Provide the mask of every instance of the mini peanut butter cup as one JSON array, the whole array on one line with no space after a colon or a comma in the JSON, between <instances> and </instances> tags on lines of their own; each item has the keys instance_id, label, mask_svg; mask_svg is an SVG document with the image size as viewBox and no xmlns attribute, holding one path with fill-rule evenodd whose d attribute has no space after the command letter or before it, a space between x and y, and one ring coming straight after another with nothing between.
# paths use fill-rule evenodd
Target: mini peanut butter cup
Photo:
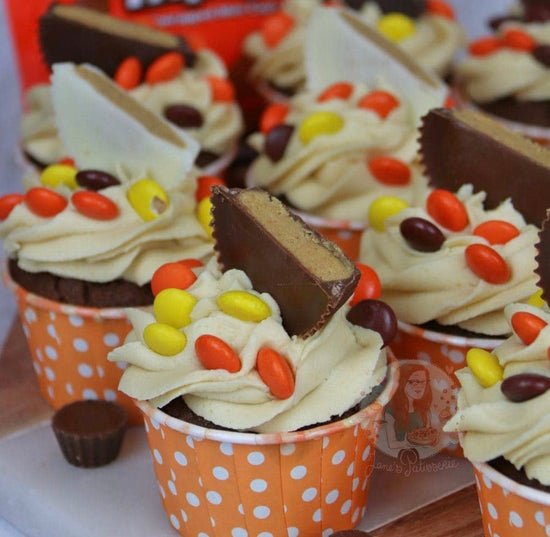
<instances>
[{"instance_id":1,"label":"mini peanut butter cup","mask_svg":"<svg viewBox=\"0 0 550 537\"><path fill-rule=\"evenodd\" d=\"M539 226L545 217L550 197L550 151L505 127L481 113L466 109L462 110L438 108L430 110L422 119L420 130L420 159L431 187L456 191L465 183L471 183L476 191L486 191L485 207L491 210L510 197L515 208L521 213L527 222Z\"/></svg>"},{"instance_id":2,"label":"mini peanut butter cup","mask_svg":"<svg viewBox=\"0 0 550 537\"><path fill-rule=\"evenodd\" d=\"M215 249L223 272L233 268L245 271L257 292L267 292L276 300L280 308L284 327L290 335L310 336L326 324L335 311L347 301L355 290L360 274L353 262L334 244L309 227L297 216L290 212L284 204L262 189L229 189L222 187L213 187L211 196Z\"/></svg>"},{"instance_id":3,"label":"mini peanut butter cup","mask_svg":"<svg viewBox=\"0 0 550 537\"><path fill-rule=\"evenodd\" d=\"M39 35L41 50L45 61L50 67L54 64L64 62L89 63L99 68L112 77L120 63L130 56L138 57L145 69L157 58L164 53L178 51L184 56L187 66L193 66L196 56L187 42L183 37L172 34L150 27L117 18L105 13L80 5L69 5L53 3L39 20Z\"/></svg>"},{"instance_id":4,"label":"mini peanut butter cup","mask_svg":"<svg viewBox=\"0 0 550 537\"><path fill-rule=\"evenodd\" d=\"M127 424L127 414L125 409L116 403L100 400L81 400L65 405L54 414L51 425L61 450L67 462L75 466L87 468L104 466L111 462L118 456Z\"/></svg>"}]
</instances>

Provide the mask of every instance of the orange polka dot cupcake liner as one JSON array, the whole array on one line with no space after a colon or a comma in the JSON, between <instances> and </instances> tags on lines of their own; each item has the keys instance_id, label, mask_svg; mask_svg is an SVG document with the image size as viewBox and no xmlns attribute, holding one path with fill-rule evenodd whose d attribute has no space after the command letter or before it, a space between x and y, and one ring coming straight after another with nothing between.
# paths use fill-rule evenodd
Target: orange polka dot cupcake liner
<instances>
[{"instance_id":1,"label":"orange polka dot cupcake liner","mask_svg":"<svg viewBox=\"0 0 550 537\"><path fill-rule=\"evenodd\" d=\"M431 391L430 411L431 421L431 426L436 429L441 440L439 452L458 457L463 457L463 452L458 439L458 433L448 433L443 431L443 426L457 411L457 398L460 385L455 373L466 366L466 354L469 349L474 347L491 351L503 341L496 338L471 338L437 332L399 321L397 335L389 346L401 364L411 361L416 361L425 365L429 376L429 387ZM406 378L401 374L401 382L407 382Z\"/></svg>"},{"instance_id":2,"label":"orange polka dot cupcake liner","mask_svg":"<svg viewBox=\"0 0 550 537\"><path fill-rule=\"evenodd\" d=\"M519 484L498 472L487 464L483 463L473 463L475 479L485 535L487 537L548 537L550 533L550 494Z\"/></svg>"},{"instance_id":3,"label":"orange polka dot cupcake liner","mask_svg":"<svg viewBox=\"0 0 550 537\"><path fill-rule=\"evenodd\" d=\"M392 357L389 365L386 385L377 400L346 419L308 430L273 434L254 434L208 429L173 418L143 401L136 403L144 414L146 430L163 507L173 528L186 537L246 537L250 536L275 537L322 536L356 526L365 514L368 490L374 462L375 450L383 409L394 393L399 374L396 362Z\"/></svg>"},{"instance_id":4,"label":"orange polka dot cupcake liner","mask_svg":"<svg viewBox=\"0 0 550 537\"><path fill-rule=\"evenodd\" d=\"M3 271L3 283L14 293L23 330L28 345L41 395L55 410L75 400L88 399L102 399L116 402L125 407L128 412L130 425L142 424L143 419L133 400L118 390L118 384L125 366L107 361L108 353L123 342L131 327L122 308L92 308L65 304L50 300L29 292L13 281L6 266Z\"/></svg>"}]
</instances>

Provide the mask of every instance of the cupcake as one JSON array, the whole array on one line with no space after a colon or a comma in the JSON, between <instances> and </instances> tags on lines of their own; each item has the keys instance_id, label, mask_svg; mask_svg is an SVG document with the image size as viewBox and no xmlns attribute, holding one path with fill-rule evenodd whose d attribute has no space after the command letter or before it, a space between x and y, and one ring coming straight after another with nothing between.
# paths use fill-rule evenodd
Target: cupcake
<instances>
[{"instance_id":1,"label":"cupcake","mask_svg":"<svg viewBox=\"0 0 550 537\"><path fill-rule=\"evenodd\" d=\"M538 178L548 177L548 167L528 159L544 149L518 135L511 134L497 123L482 121L474 111L432 110L425 118L420 139L422 160L433 186L453 185L455 180L467 182L478 169L475 187L467 183L456 190L434 188L427 192L423 204L406 207L391 198L380 198L371 205L371 226L363 236L359 260L377 272L382 286L381 298L393 308L399 321L399 332L391 347L398 359L408 362L417 360L436 366L444 390L437 405L435 397L429 409L431 413L430 425L439 430L456 408L457 381L454 372L465 365L465 352L472 346L492 350L510 331L503 309L511 302L527 301L537 290L537 277L534 271L538 226L531 223L539 218L532 201L509 195L514 189L525 191L525 185L512 186L519 170ZM448 438L450 451L458 448L456 435ZM484 170L485 162L493 162L491 170ZM529 214L518 210L531 207ZM486 191L480 190L485 178Z\"/></svg>"},{"instance_id":2,"label":"cupcake","mask_svg":"<svg viewBox=\"0 0 550 537\"><path fill-rule=\"evenodd\" d=\"M451 5L442 1L389 2L385 1L346 0L332 5L348 8L394 43L427 70L442 77L447 75L455 54L464 43L463 31L457 22ZM308 23L314 9L323 3L316 0L286 0L282 3L280 11L266 18L261 28L247 37L243 44L243 53L253 60L249 76L269 102L284 100L307 87L307 72L304 48L304 42Z\"/></svg>"},{"instance_id":3,"label":"cupcake","mask_svg":"<svg viewBox=\"0 0 550 537\"><path fill-rule=\"evenodd\" d=\"M98 70L91 67L64 63L53 66L52 93L57 128L74 162L50 166L43 173L31 172L24 178L25 194L9 194L1 198L2 217L0 232L8 262L5 272L5 283L14 291L43 395L56 408L76 399L104 398L124 401L134 417L138 416L130 400L115 390L122 370L106 360L106 353L123 340L129 328L123 308L129 306L151 306L153 299L149 284L154 271L162 264L180 259L182 251L199 260L206 260L213 252L207 224L201 225L196 199L197 173L191 168L198 149L195 141L130 98Z\"/></svg>"},{"instance_id":4,"label":"cupcake","mask_svg":"<svg viewBox=\"0 0 550 537\"><path fill-rule=\"evenodd\" d=\"M491 34L476 39L469 43L467 55L456 67L453 75L457 96L457 104L477 108L493 116L511 128L547 145L549 139L550 113L550 94L547 89L550 75L550 10L546 1L526 1L517 6L507 15L493 18L490 22Z\"/></svg>"},{"instance_id":5,"label":"cupcake","mask_svg":"<svg viewBox=\"0 0 550 537\"><path fill-rule=\"evenodd\" d=\"M144 415L163 504L171 523L182 535L198 535L202 530L218 536L237 532L282 534L292 529L296 534L319 535L353 527L363 516L380 415L393 390L396 379L385 345L395 333L394 313L383 303L370 298L351 306L360 273L340 249L308 227L275 198L260 189L243 190L215 187L212 199L216 259L212 259L185 290L166 287L157 295L153 313L129 310L133 328L124 345L110 352L109 360L129 362L119 387L137 400ZM178 296L188 305L184 308L174 307Z\"/></svg>"},{"instance_id":6,"label":"cupcake","mask_svg":"<svg viewBox=\"0 0 550 537\"><path fill-rule=\"evenodd\" d=\"M485 532L487 536L497 533L503 537L528 535L541 536L547 535L547 521L550 514L550 447L545 432L550 394L550 368L548 358L548 348L550 344L550 312L545 301L541 299L537 305L516 303L506 306L505 313L512 335L490 353L474 348L468 352L468 367L457 372L461 387L458 402L458 411L446 426L446 430L459 432L465 456L473 463ZM548 233L548 218L540 235L538 269L544 299L547 299Z\"/></svg>"},{"instance_id":7,"label":"cupcake","mask_svg":"<svg viewBox=\"0 0 550 537\"><path fill-rule=\"evenodd\" d=\"M285 105L272 105L266 109L261 118L260 131L250 135L246 142L259 153L248 168L246 180L248 186L259 186L278 196L306 218L322 219L316 227L323 227L323 221L342 221L341 231L344 239L348 233L360 235L367 220L368 206L379 195L395 195L409 203L419 200L426 187L426 181L415 162L417 133L408 104L393 91L383 88L369 88L366 84L341 82L332 85L319 92L304 92L294 97ZM357 258L357 246L352 245L347 254ZM340 92L345 92L345 97L340 97Z\"/></svg>"},{"instance_id":8,"label":"cupcake","mask_svg":"<svg viewBox=\"0 0 550 537\"><path fill-rule=\"evenodd\" d=\"M195 164L205 174L218 174L229 165L236 152L238 140L243 130L242 114L235 98L235 93L222 60L214 53L206 49L194 52L182 38L126 21L79 6L62 5L55 2L39 20L40 44L46 61L50 67L57 62L89 63L101 69L130 95L155 113L183 129L201 145ZM24 112L22 120L22 147L24 154L33 164L42 167L55 163L67 156L67 150L58 135L51 99L51 87L45 83L30 88L25 95ZM65 40L60 40L59 35L81 36L67 48Z\"/></svg>"},{"instance_id":9,"label":"cupcake","mask_svg":"<svg viewBox=\"0 0 550 537\"><path fill-rule=\"evenodd\" d=\"M306 43L309 88L284 102L268 106L260 118L259 131L250 135L246 141L258 152L247 172L246 185L265 188L284 201L310 224L341 246L352 259L357 259L360 236L366 225L369 205L376 196L391 195L411 203L420 198L427 184L415 160L417 149L417 126L419 119L430 107L443 105L448 91L440 80L426 72L397 48L349 11L318 6L309 20ZM334 46L327 50L325 44L327 34L334 36ZM407 87L407 95L394 89Z\"/></svg>"}]
</instances>

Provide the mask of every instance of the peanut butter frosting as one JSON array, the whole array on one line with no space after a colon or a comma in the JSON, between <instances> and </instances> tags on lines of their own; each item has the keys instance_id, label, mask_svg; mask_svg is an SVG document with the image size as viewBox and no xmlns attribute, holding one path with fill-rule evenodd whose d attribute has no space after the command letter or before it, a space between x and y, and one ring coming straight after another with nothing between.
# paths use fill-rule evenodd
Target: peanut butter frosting
<instances>
[{"instance_id":1,"label":"peanut butter frosting","mask_svg":"<svg viewBox=\"0 0 550 537\"><path fill-rule=\"evenodd\" d=\"M510 400L503 392L503 382L513 376L524 374L535 374L550 378L550 363L548 359L548 348L550 340L550 314L547 308L543 309L524 304L511 304L505 308L505 315L512 331L512 317L518 312L530 314L541 320L545 325L531 343L524 343L515 332L492 352L503 370L503 381L499 381L489 387L483 387L469 368L464 368L456 373L461 385L458 397L458 412L445 426L446 431L459 431L464 433L461 441L466 457L475 462L485 462L502 456L513 464L518 470L523 469L529 478L536 479L544 485L550 485L550 419L547 411L550 404L550 391L546 391L534 397L519 401Z\"/></svg>"},{"instance_id":2,"label":"peanut butter frosting","mask_svg":"<svg viewBox=\"0 0 550 537\"><path fill-rule=\"evenodd\" d=\"M178 104L184 104L197 110L202 117L202 125L198 127L185 127L185 131L200 144L201 148L221 157L235 150L236 144L244 125L241 111L236 101L215 101L210 87L207 81L207 76L227 78L227 71L221 59L211 51L203 50L197 53L197 60L192 68L184 68L179 75L170 80L153 84L143 83L128 92L133 98L158 115L162 117L167 106ZM31 88L25 95L24 112L21 125L22 147L25 153L37 162L45 165L57 162L68 155L67 150L59 136L55 123L54 112L51 100L51 88L49 84L41 84Z\"/></svg>"},{"instance_id":3,"label":"peanut butter frosting","mask_svg":"<svg viewBox=\"0 0 550 537\"><path fill-rule=\"evenodd\" d=\"M260 432L283 432L326 421L332 416L339 415L358 403L383 381L386 373L386 356L379 333L352 324L346 319L347 305L338 310L326 326L309 338L290 337L283 327L278 305L268 293L256 293L245 273L235 268L221 274L213 258L200 273L194 284L186 290L198 300L191 311L191 323L180 329L186 336L187 344L182 351L170 357L160 355L149 348L143 336L144 329L156 320L153 314L135 309L127 310L133 329L124 344L110 353L109 360L129 363L118 388L132 397L150 401L153 406L161 407L181 395L195 413L223 427ZM285 356L295 376L294 394L284 400L275 397L261 379L255 366L258 350L268 347ZM241 360L241 368L235 373L222 369L205 369L195 354L195 340L204 334L216 336L229 343ZM230 290L251 293L269 307L270 315L259 322L241 320L220 310L216 301L222 293Z\"/></svg>"},{"instance_id":4,"label":"peanut butter frosting","mask_svg":"<svg viewBox=\"0 0 550 537\"><path fill-rule=\"evenodd\" d=\"M368 229L363 235L359 259L377 272L382 285L382 299L393 308L398 319L405 322L418 325L434 320L443 325L457 325L462 328L479 334L490 335L503 335L511 332L504 314L504 307L511 303L527 300L536 290L535 260L538 228L532 225L526 225L522 215L515 210L511 201L507 200L495 209L485 210L483 204L485 192L473 193L472 185L463 185L456 194L467 214L467 225L461 231L452 231L438 224L425 208L425 204L415 207L406 208L385 220L385 230ZM509 271L509 278L501 283L490 283L474 272L467 262L465 254L467 248L474 244L482 244L489 247L503 260ZM402 222L410 218L420 218L438 227L445 239L436 251L420 251L409 244L401 231ZM517 229L517 235L503 244L490 244L486 238L474 233L479 224L489 221L502 221L512 224Z\"/></svg>"},{"instance_id":5,"label":"peanut butter frosting","mask_svg":"<svg viewBox=\"0 0 550 537\"><path fill-rule=\"evenodd\" d=\"M419 200L426 188L426 181L415 160L417 132L411 110L406 101L396 98L397 105L386 117L382 117L372 110L361 108L357 103L373 90L362 83L354 83L351 95L346 99L331 99L319 102L317 92L303 92L289 100L289 112L284 119L283 124L294 128L281 158L275 161L265 152L267 133L257 132L249 136L248 143L258 151L259 155L250 166L247 178L248 186L261 186L277 196L282 196L297 210L321 217L366 222L369 204L380 195L396 196L411 204ZM410 178L403 184L397 185L384 183L375 177L368 166L369 159L386 155L399 160L409 168ZM326 112L341 120L341 128L332 133L314 134L311 140L303 141L300 132L306 123ZM396 95L392 90L388 90L389 94Z\"/></svg>"}]
</instances>

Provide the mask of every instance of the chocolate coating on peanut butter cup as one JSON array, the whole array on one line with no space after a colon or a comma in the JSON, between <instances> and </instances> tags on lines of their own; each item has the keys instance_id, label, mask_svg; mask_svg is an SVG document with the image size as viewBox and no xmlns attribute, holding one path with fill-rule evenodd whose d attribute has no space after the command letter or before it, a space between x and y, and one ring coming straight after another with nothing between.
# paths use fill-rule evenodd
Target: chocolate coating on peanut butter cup
<instances>
[{"instance_id":1,"label":"chocolate coating on peanut butter cup","mask_svg":"<svg viewBox=\"0 0 550 537\"><path fill-rule=\"evenodd\" d=\"M536 273L539 277L538 286L542 291L542 298L547 302L545 303L550 304L550 208L546 213L546 218L542 224L542 228L539 234L539 241L537 245L537 253L535 260L537 263Z\"/></svg>"},{"instance_id":2,"label":"chocolate coating on peanut butter cup","mask_svg":"<svg viewBox=\"0 0 550 537\"><path fill-rule=\"evenodd\" d=\"M223 272L236 267L246 273L257 291L270 293L280 306L284 326L289 334L308 337L325 325L336 310L346 302L355 290L360 274L353 262L334 244L309 227L298 217L290 212L280 201L262 189L227 189L223 187L212 187L213 234L217 256Z\"/></svg>"},{"instance_id":3,"label":"chocolate coating on peanut butter cup","mask_svg":"<svg viewBox=\"0 0 550 537\"><path fill-rule=\"evenodd\" d=\"M55 63L65 62L82 63L89 63L99 68L112 77L122 61L131 55L139 58L144 68L162 54L173 51L180 52L185 58L186 66L192 66L196 58L195 54L184 38L147 26L123 20L84 6L53 3L39 19L39 37L42 53L46 62L50 67Z\"/></svg>"},{"instance_id":4,"label":"chocolate coating on peanut butter cup","mask_svg":"<svg viewBox=\"0 0 550 537\"><path fill-rule=\"evenodd\" d=\"M423 117L420 132L420 158L431 186L456 191L465 183L471 183L476 191L486 191L485 208L490 209L496 207L507 198L511 198L515 208L521 213L527 222L539 226L545 217L550 197L550 151L545 148L510 130L483 114L468 109L460 110L438 108L432 110Z\"/></svg>"}]
</instances>

